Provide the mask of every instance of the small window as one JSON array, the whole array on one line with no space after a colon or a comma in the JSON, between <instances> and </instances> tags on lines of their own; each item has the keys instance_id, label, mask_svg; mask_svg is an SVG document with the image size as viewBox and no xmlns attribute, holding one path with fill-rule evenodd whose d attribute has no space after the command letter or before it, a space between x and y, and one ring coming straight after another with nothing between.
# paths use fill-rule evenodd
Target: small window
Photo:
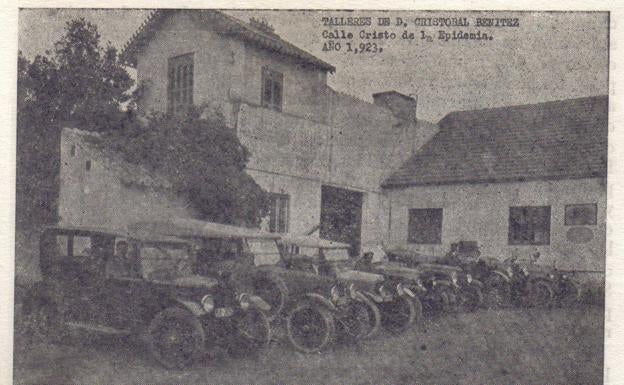
<instances>
[{"instance_id":1,"label":"small window","mask_svg":"<svg viewBox=\"0 0 624 385\"><path fill-rule=\"evenodd\" d=\"M66 235L57 235L56 238L56 249L54 253L54 255L60 256L62 257L66 257L69 255L68 250L68 236Z\"/></svg>"},{"instance_id":2,"label":"small window","mask_svg":"<svg viewBox=\"0 0 624 385\"><path fill-rule=\"evenodd\" d=\"M408 213L408 242L418 244L441 244L443 209L441 208L428 208L426 209L410 209Z\"/></svg>"},{"instance_id":3,"label":"small window","mask_svg":"<svg viewBox=\"0 0 624 385\"><path fill-rule=\"evenodd\" d=\"M70 149L70 156L73 157L75 156L76 152L76 146L74 145L72 145Z\"/></svg>"},{"instance_id":4,"label":"small window","mask_svg":"<svg viewBox=\"0 0 624 385\"><path fill-rule=\"evenodd\" d=\"M282 108L283 82L283 74L277 71L272 70L267 67L263 67L262 72L262 106L276 110L281 112Z\"/></svg>"},{"instance_id":5,"label":"small window","mask_svg":"<svg viewBox=\"0 0 624 385\"><path fill-rule=\"evenodd\" d=\"M167 113L176 114L186 111L193 103L194 71L194 54L190 53L168 59L167 106Z\"/></svg>"},{"instance_id":6,"label":"small window","mask_svg":"<svg viewBox=\"0 0 624 385\"><path fill-rule=\"evenodd\" d=\"M72 249L74 257L92 256L92 249L91 238L87 236L73 236L73 247Z\"/></svg>"},{"instance_id":7,"label":"small window","mask_svg":"<svg viewBox=\"0 0 624 385\"><path fill-rule=\"evenodd\" d=\"M287 233L289 225L289 195L283 194L272 194L271 198L272 198L270 213L269 224L269 231L275 233Z\"/></svg>"},{"instance_id":8,"label":"small window","mask_svg":"<svg viewBox=\"0 0 624 385\"><path fill-rule=\"evenodd\" d=\"M594 204L573 204L565 206L565 225L572 226L593 225L597 225L597 204L593 203Z\"/></svg>"},{"instance_id":9,"label":"small window","mask_svg":"<svg viewBox=\"0 0 624 385\"><path fill-rule=\"evenodd\" d=\"M551 210L550 206L526 206L522 207L510 207L509 216L509 245L546 245L550 244L550 216Z\"/></svg>"},{"instance_id":10,"label":"small window","mask_svg":"<svg viewBox=\"0 0 624 385\"><path fill-rule=\"evenodd\" d=\"M86 171L90 171L91 169L91 160L87 160L85 164L85 167Z\"/></svg>"}]
</instances>

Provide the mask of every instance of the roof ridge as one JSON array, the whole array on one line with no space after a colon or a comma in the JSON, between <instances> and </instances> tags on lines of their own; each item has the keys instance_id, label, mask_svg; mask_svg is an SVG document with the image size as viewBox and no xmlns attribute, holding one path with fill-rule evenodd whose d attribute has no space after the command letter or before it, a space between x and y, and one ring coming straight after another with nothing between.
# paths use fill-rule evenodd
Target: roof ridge
<instances>
[{"instance_id":1,"label":"roof ridge","mask_svg":"<svg viewBox=\"0 0 624 385\"><path fill-rule=\"evenodd\" d=\"M576 101L597 99L608 98L608 94L598 94L600 95L585 96L573 98L565 99L558 99L545 101L541 102L524 104L517 104L502 106L481 108L477 109L459 110L453 110L447 113L440 121L440 122L445 119L449 116L453 114L468 113L477 113L486 111L490 111L505 110L517 108L526 108L567 103Z\"/></svg>"}]
</instances>

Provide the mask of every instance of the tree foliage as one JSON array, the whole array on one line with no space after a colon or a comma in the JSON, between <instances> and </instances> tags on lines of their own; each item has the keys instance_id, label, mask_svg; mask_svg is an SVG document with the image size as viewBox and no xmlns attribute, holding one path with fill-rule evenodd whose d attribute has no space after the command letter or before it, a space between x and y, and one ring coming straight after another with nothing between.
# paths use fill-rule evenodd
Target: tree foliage
<instances>
[{"instance_id":1,"label":"tree foliage","mask_svg":"<svg viewBox=\"0 0 624 385\"><path fill-rule=\"evenodd\" d=\"M205 109L193 108L183 115L151 114L145 123L137 122L121 131L112 131L103 134L102 144L124 155L128 162L141 164L167 177L172 183L176 193L186 197L192 204L202 219L223 223L250 226L258 226L261 218L267 215L268 195L244 170L249 157L249 152L240 142L234 130L226 126L223 117L217 113L206 113Z\"/></svg>"},{"instance_id":2,"label":"tree foliage","mask_svg":"<svg viewBox=\"0 0 624 385\"><path fill-rule=\"evenodd\" d=\"M144 121L135 114L138 93L133 80L119 60L116 49L110 45L103 47L96 26L80 18L67 23L64 36L55 44L52 52L37 56L31 61L20 53L18 57L17 182L17 223L38 224L56 222L60 162L59 147L61 127L70 125L77 128L101 132L105 144L119 152L129 162L145 166L167 176L177 193L184 195L196 209L200 218L226 223L257 225L266 212L267 195L244 170L249 155L247 150L219 116L203 118L196 108L183 116L153 115Z\"/></svg>"}]
</instances>

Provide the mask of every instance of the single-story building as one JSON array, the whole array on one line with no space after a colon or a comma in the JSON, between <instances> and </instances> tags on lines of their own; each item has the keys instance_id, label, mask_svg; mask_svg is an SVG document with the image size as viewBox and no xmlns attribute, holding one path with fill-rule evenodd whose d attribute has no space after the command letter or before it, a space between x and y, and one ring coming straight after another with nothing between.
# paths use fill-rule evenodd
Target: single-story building
<instances>
[{"instance_id":1,"label":"single-story building","mask_svg":"<svg viewBox=\"0 0 624 385\"><path fill-rule=\"evenodd\" d=\"M598 96L526 105L449 113L439 123L439 132L396 171L383 182L389 208L388 243L432 255L444 255L452 243L462 240L478 242L483 255L504 260L509 257L528 258L539 251L541 256L538 263L555 266L559 269L579 271L603 276L605 267L607 196L607 175L608 97Z\"/></svg>"}]
</instances>

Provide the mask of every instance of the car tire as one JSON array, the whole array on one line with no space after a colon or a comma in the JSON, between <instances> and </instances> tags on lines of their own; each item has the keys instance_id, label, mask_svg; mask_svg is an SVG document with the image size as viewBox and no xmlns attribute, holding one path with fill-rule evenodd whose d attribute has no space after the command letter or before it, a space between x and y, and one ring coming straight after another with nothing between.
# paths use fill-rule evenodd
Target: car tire
<instances>
[{"instance_id":1,"label":"car tire","mask_svg":"<svg viewBox=\"0 0 624 385\"><path fill-rule=\"evenodd\" d=\"M285 283L279 277L267 276L262 276L254 279L253 284L253 292L267 302L272 307L266 314L271 321L281 314L288 299L288 291Z\"/></svg>"},{"instance_id":2,"label":"car tire","mask_svg":"<svg viewBox=\"0 0 624 385\"><path fill-rule=\"evenodd\" d=\"M530 283L529 294L529 305L535 307L541 307L550 308L552 305L554 297L554 291L551 284L544 280L536 280Z\"/></svg>"},{"instance_id":3,"label":"car tire","mask_svg":"<svg viewBox=\"0 0 624 385\"><path fill-rule=\"evenodd\" d=\"M561 295L558 302L559 306L566 307L570 307L574 306L578 304L582 301L583 295L580 285L574 282L564 282Z\"/></svg>"},{"instance_id":4,"label":"car tire","mask_svg":"<svg viewBox=\"0 0 624 385\"><path fill-rule=\"evenodd\" d=\"M234 321L235 337L228 348L231 355L240 356L244 354L254 354L268 346L271 340L272 333L269 320L265 313L258 309L252 307L240 313Z\"/></svg>"},{"instance_id":5,"label":"car tire","mask_svg":"<svg viewBox=\"0 0 624 385\"><path fill-rule=\"evenodd\" d=\"M353 300L337 310L335 314L335 322L337 330L337 336L341 341L350 342L356 341L361 339L368 334L371 327L370 315L369 314L368 305L363 302L357 300Z\"/></svg>"},{"instance_id":6,"label":"car tire","mask_svg":"<svg viewBox=\"0 0 624 385\"><path fill-rule=\"evenodd\" d=\"M358 300L362 301L367 307L369 323L369 328L367 332L362 337L362 339L368 339L372 338L380 333L381 329L381 313L376 303L372 300L364 295L358 296Z\"/></svg>"},{"instance_id":7,"label":"car tire","mask_svg":"<svg viewBox=\"0 0 624 385\"><path fill-rule=\"evenodd\" d=\"M483 293L484 297L484 306L489 309L500 309L509 306L511 299L511 287L510 283L506 281L498 275L491 275L485 280Z\"/></svg>"},{"instance_id":8,"label":"car tire","mask_svg":"<svg viewBox=\"0 0 624 385\"><path fill-rule=\"evenodd\" d=\"M299 304L287 314L286 321L286 326L288 339L293 347L298 351L308 354L321 352L330 346L334 339L335 335L335 324L333 314L323 306L305 302Z\"/></svg>"},{"instance_id":9,"label":"car tire","mask_svg":"<svg viewBox=\"0 0 624 385\"><path fill-rule=\"evenodd\" d=\"M169 307L158 313L151 321L147 331L148 347L151 354L161 365L168 369L182 369L190 365L204 354L206 339L205 332L199 319L188 311L178 307Z\"/></svg>"},{"instance_id":10,"label":"car tire","mask_svg":"<svg viewBox=\"0 0 624 385\"><path fill-rule=\"evenodd\" d=\"M464 311L470 312L475 311L482 306L483 302L483 296L481 288L473 283L461 288L460 294L461 298L461 305Z\"/></svg>"},{"instance_id":11,"label":"car tire","mask_svg":"<svg viewBox=\"0 0 624 385\"><path fill-rule=\"evenodd\" d=\"M381 303L380 308L382 320L382 326L387 330L394 334L399 334L410 328L416 319L416 310L413 302L411 298L406 296L397 296L393 301Z\"/></svg>"},{"instance_id":12,"label":"car tire","mask_svg":"<svg viewBox=\"0 0 624 385\"><path fill-rule=\"evenodd\" d=\"M64 328L60 312L53 301L44 297L37 297L33 296L26 299L24 302L22 322L23 326L23 332L27 342L39 342L43 341L54 342L64 342L67 338L67 334Z\"/></svg>"}]
</instances>

